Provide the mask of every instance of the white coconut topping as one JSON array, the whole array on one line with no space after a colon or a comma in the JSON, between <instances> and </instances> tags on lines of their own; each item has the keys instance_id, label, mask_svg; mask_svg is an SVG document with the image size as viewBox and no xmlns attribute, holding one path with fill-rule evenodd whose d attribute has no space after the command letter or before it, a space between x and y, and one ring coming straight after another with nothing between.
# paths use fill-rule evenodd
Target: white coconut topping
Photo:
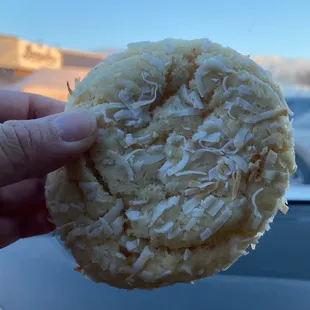
<instances>
[{"instance_id":1,"label":"white coconut topping","mask_svg":"<svg viewBox=\"0 0 310 310\"><path fill-rule=\"evenodd\" d=\"M154 228L154 232L158 233L159 234L168 232L173 226L173 222L172 221L168 221L170 222L167 222L163 225L157 228Z\"/></svg>"},{"instance_id":2,"label":"white coconut topping","mask_svg":"<svg viewBox=\"0 0 310 310\"><path fill-rule=\"evenodd\" d=\"M184 214L189 214L193 209L199 205L200 205L201 201L200 199L199 201L199 199L195 197L195 198L190 199L185 202L182 206L182 211L183 209Z\"/></svg>"},{"instance_id":3,"label":"white coconut topping","mask_svg":"<svg viewBox=\"0 0 310 310\"><path fill-rule=\"evenodd\" d=\"M196 175L207 175L207 173L200 171L191 170L188 170L184 171L175 173L175 176L179 177L180 176Z\"/></svg>"},{"instance_id":4,"label":"white coconut topping","mask_svg":"<svg viewBox=\"0 0 310 310\"><path fill-rule=\"evenodd\" d=\"M221 209L224 205L224 201L220 200L217 201L207 209L207 212L213 217L217 215L217 214Z\"/></svg>"},{"instance_id":5,"label":"white coconut topping","mask_svg":"<svg viewBox=\"0 0 310 310\"><path fill-rule=\"evenodd\" d=\"M168 116L172 118L182 117L187 116L193 116L200 115L201 112L197 109L193 108L190 108L186 109L180 110L168 112Z\"/></svg>"},{"instance_id":6,"label":"white coconut topping","mask_svg":"<svg viewBox=\"0 0 310 310\"><path fill-rule=\"evenodd\" d=\"M273 83L270 76L250 59L232 50L206 40L181 41L171 39L156 43L148 42L129 45L130 49L109 58L88 73L85 79L76 83L76 89L71 92L66 110L88 109L97 117L98 137L86 155L47 176L46 201L63 241L79 264L78 271L98 282L106 282L121 288L152 288L209 276L228 267L242 255L247 255L249 246L255 247L260 237L268 230L277 211L287 212L288 208L283 198L288 186L291 174L295 169L292 127L288 116L290 112L277 85Z\"/></svg>"},{"instance_id":7,"label":"white coconut topping","mask_svg":"<svg viewBox=\"0 0 310 310\"><path fill-rule=\"evenodd\" d=\"M191 251L189 249L185 249L184 253L183 258L184 261L188 260L191 254Z\"/></svg>"},{"instance_id":8,"label":"white coconut topping","mask_svg":"<svg viewBox=\"0 0 310 310\"><path fill-rule=\"evenodd\" d=\"M109 210L103 218L108 222L110 223L114 221L118 216L123 209L124 206L123 203L122 199L117 199L116 202L115 206Z\"/></svg>"},{"instance_id":9,"label":"white coconut topping","mask_svg":"<svg viewBox=\"0 0 310 310\"><path fill-rule=\"evenodd\" d=\"M200 235L200 237L202 241L206 241L212 234L212 230L208 228L206 228Z\"/></svg>"},{"instance_id":10,"label":"white coconut topping","mask_svg":"<svg viewBox=\"0 0 310 310\"><path fill-rule=\"evenodd\" d=\"M246 123L254 124L267 120L271 118L274 118L278 116L284 116L288 115L288 111L285 109L278 109L278 108L271 111L262 112L261 114L252 116L247 116L243 118L243 122Z\"/></svg>"},{"instance_id":11,"label":"white coconut topping","mask_svg":"<svg viewBox=\"0 0 310 310\"><path fill-rule=\"evenodd\" d=\"M132 103L132 107L133 109L137 109L139 110L141 106L149 105L155 101L156 99L158 89L158 85L154 82L152 82L146 79L146 74L143 74L142 72L142 77L145 82L154 87L152 91L153 94L152 98L147 100L140 98L141 99L137 102Z\"/></svg>"},{"instance_id":12,"label":"white coconut topping","mask_svg":"<svg viewBox=\"0 0 310 310\"><path fill-rule=\"evenodd\" d=\"M134 180L133 174L134 175L132 170L129 164L124 157L117 153L111 150L108 150L107 152L107 156L108 156L115 161L116 164L122 166L126 169L129 180Z\"/></svg>"},{"instance_id":13,"label":"white coconut topping","mask_svg":"<svg viewBox=\"0 0 310 310\"><path fill-rule=\"evenodd\" d=\"M132 221L136 221L140 220L140 213L139 211L129 210L130 211L126 211L126 215L129 220Z\"/></svg>"},{"instance_id":14,"label":"white coconut topping","mask_svg":"<svg viewBox=\"0 0 310 310\"><path fill-rule=\"evenodd\" d=\"M132 241L127 241L126 243L126 247L128 251L131 251L136 250L138 245L136 240Z\"/></svg>"},{"instance_id":15,"label":"white coconut topping","mask_svg":"<svg viewBox=\"0 0 310 310\"><path fill-rule=\"evenodd\" d=\"M190 266L183 264L180 269L183 271L185 271L187 274L192 275L192 270Z\"/></svg>"},{"instance_id":16,"label":"white coconut topping","mask_svg":"<svg viewBox=\"0 0 310 310\"><path fill-rule=\"evenodd\" d=\"M148 225L151 226L152 226L161 215L167 210L173 207L174 206L178 205L179 201L179 197L174 196L174 197L169 198L168 201L164 201L158 204L154 209L153 215L152 215L150 224Z\"/></svg>"},{"instance_id":17,"label":"white coconut topping","mask_svg":"<svg viewBox=\"0 0 310 310\"><path fill-rule=\"evenodd\" d=\"M140 57L141 60L145 60L147 62L151 65L157 68L160 72L165 71L165 67L164 64L159 58L155 57L152 56L145 52L141 54Z\"/></svg>"},{"instance_id":18,"label":"white coconut topping","mask_svg":"<svg viewBox=\"0 0 310 310\"><path fill-rule=\"evenodd\" d=\"M251 201L254 208L253 211L255 219L255 222L254 220L253 225L256 226L252 228L256 229L257 226L255 225L258 225L262 217L260 213L256 203L256 199L257 195L263 191L264 189L265 188L260 188L255 191L255 192L252 196Z\"/></svg>"},{"instance_id":19,"label":"white coconut topping","mask_svg":"<svg viewBox=\"0 0 310 310\"><path fill-rule=\"evenodd\" d=\"M185 150L183 150L183 155L181 160L174 166L167 170L168 177L169 176L173 175L184 169L189 161L189 152Z\"/></svg>"},{"instance_id":20,"label":"white coconut topping","mask_svg":"<svg viewBox=\"0 0 310 310\"><path fill-rule=\"evenodd\" d=\"M139 257L134 263L132 267L133 273L131 274L131 278L132 277L141 270L142 270L147 263L154 255L150 250L148 246L146 246L142 251Z\"/></svg>"}]
</instances>

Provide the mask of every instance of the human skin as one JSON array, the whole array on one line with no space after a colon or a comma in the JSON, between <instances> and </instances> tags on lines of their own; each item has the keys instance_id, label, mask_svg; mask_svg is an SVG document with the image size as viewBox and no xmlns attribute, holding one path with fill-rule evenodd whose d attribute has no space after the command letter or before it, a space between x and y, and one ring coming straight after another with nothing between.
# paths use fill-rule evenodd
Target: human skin
<instances>
[{"instance_id":1,"label":"human skin","mask_svg":"<svg viewBox=\"0 0 310 310\"><path fill-rule=\"evenodd\" d=\"M87 111L64 113L64 103L48 98L32 94L7 91L0 91L0 217L0 249L18 240L18 239L47 233L54 229L53 225L48 220L49 215L45 205L44 188L46 174L66 164L86 151L96 139L97 131L96 118Z\"/></svg>"}]
</instances>

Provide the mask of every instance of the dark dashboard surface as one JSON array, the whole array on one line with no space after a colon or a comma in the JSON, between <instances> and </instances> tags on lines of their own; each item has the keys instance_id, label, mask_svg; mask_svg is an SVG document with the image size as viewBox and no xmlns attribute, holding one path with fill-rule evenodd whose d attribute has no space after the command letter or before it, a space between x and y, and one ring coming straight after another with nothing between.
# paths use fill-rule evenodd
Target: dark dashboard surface
<instances>
[{"instance_id":1,"label":"dark dashboard surface","mask_svg":"<svg viewBox=\"0 0 310 310\"><path fill-rule=\"evenodd\" d=\"M290 204L290 212L285 216L278 214L270 232L263 237L258 245L256 250L240 260L227 271L213 277L199 281L194 284L182 285L151 291L122 291L100 284L95 284L85 279L72 270L74 266L55 240L47 236L25 240L5 249L0 251L0 309L9 310L53 310L58 309L63 310L95 310L99 309L120 310L142 309L155 310L176 309L180 310L193 308L200 309L283 309L310 309L310 244L309 240L310 232L310 204Z\"/></svg>"}]
</instances>

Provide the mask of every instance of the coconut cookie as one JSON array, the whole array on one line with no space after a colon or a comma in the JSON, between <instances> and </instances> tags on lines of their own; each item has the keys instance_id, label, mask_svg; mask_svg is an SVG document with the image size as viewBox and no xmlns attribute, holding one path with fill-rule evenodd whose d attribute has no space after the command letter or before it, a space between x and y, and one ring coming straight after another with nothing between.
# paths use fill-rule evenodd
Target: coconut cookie
<instances>
[{"instance_id":1,"label":"coconut cookie","mask_svg":"<svg viewBox=\"0 0 310 310\"><path fill-rule=\"evenodd\" d=\"M270 75L251 60L231 49L206 40L171 40L130 44L126 51L111 56L92 69L84 80L76 82L75 89L71 94L66 109L89 109L98 116L99 137L91 149L79 160L50 174L47 179L46 194L47 205L65 244L78 264L78 270L96 282L104 282L120 288L138 288L149 289L181 282L188 282L211 275L227 268L241 256L246 254L249 246L254 246L269 226L278 210L287 211L285 196L291 174L295 171L294 146L288 107L277 85L272 82Z\"/></svg>"}]
</instances>

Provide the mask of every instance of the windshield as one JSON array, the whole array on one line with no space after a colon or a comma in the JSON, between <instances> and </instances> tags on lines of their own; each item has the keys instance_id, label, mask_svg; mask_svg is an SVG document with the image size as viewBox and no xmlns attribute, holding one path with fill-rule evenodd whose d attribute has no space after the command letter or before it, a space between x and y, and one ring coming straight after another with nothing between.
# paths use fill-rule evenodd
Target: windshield
<instances>
[{"instance_id":1,"label":"windshield","mask_svg":"<svg viewBox=\"0 0 310 310\"><path fill-rule=\"evenodd\" d=\"M73 211L64 205L74 196L72 188L78 188L78 197L93 199L84 213L92 220L103 217L112 202L116 209L109 216L114 220L109 223L104 219L89 232L100 236L100 229L113 235L113 229L128 229L134 236L137 229L141 229L141 240L151 240L152 246L161 248L162 235L174 225L175 217L173 210L180 196L174 194L185 184L194 188L186 188L186 199L218 188L218 183L209 180L199 166L188 168L193 151L188 137L194 130L188 118L209 114L201 111L204 98L209 101L218 96L214 84L229 94L229 86L247 95L248 88L238 89L236 79L223 78L241 58L233 58L234 53L214 58L214 62L204 66L204 57L198 58L197 63L192 64L197 52L208 54L208 41L191 50L193 55L186 58L175 56L166 59L164 54L172 53L173 45L169 40L153 54L137 51L151 41L174 39L192 40L206 38L225 47L229 47L246 56L267 71L264 82L269 80L269 72L281 91L292 113L296 171L290 178L290 186L286 194L289 206L298 205L282 222L282 214L274 220L281 222L281 229L267 241L265 250L244 265L229 270L227 274L294 278L310 280L310 276L297 268L309 268L300 261L302 246L298 247L302 234L310 236L310 209L305 210L302 201L310 204L310 2L305 0L244 1L126 0L109 1L105 0L72 1L56 0L46 2L37 0L0 0L0 90L37 94L67 103L69 98L87 102L86 108L94 107L99 101L112 105L106 111L94 110L100 117L101 133L113 127L115 122L121 122L130 128L110 136L107 143L98 147L91 155L83 152L85 175L60 175L59 182L68 177L68 189L58 209L70 218L72 226L76 220L86 225L79 217L84 198L79 198ZM33 278L37 290L41 290L40 308L45 309L45 302L55 309L96 309L105 297L97 286L78 278L83 271L60 250L58 238L52 245L40 239L38 245L28 240L16 244L0 258L0 310L20 310L16 300L19 295L9 298L9 289L1 295L2 288L9 279L2 274L1 259L10 261L10 255L15 255L14 275L18 280L20 291L29 283L24 279ZM236 199L235 190L246 191L240 184L239 173L243 173L244 163L236 154L239 146L246 145L251 138L246 130L235 127L235 140L225 133L227 141L218 149L214 146L222 137L217 130L220 126L216 121L195 135L199 149L197 157L208 158L217 168L212 170L213 176L219 176L234 188L230 195ZM185 109L178 100L173 105L173 113L168 108L161 113L156 109L165 103L165 88L153 81L153 73L171 63L168 75L158 75L162 85L172 85L170 95L177 91L172 88L178 83L184 83L179 88L180 98L189 104ZM247 117L253 110L243 101L236 98L236 105L227 98L222 103L231 118L223 127L228 127L237 114L244 114L249 128L272 116L263 114L256 118ZM85 84L79 84L95 66L100 73L100 63L109 57L110 61L119 60L119 66L113 72L119 79L114 81L100 77L96 80L94 76ZM167 200L167 204L160 205L151 223L138 221L147 217L149 209L138 209L157 195ZM169 141L171 149L163 145L156 131L167 127L180 129L183 135L176 134L170 139L166 135L162 141ZM177 176L181 181L169 183L169 193L156 186L149 191L150 182L157 177L164 181ZM140 45L131 45L132 56L143 59L134 65L118 55L134 42L140 42ZM136 264L137 271L154 258L147 247ZM180 220L179 225L186 230L201 225L198 212L189 224ZM125 195L129 201L125 208L120 202L119 185L128 180ZM150 132L140 130L150 119L154 114L159 119ZM119 261L126 260L127 249L114 244ZM29 291L22 301L33 300L26 308L37 310L34 294ZM80 237L75 251L81 254L90 242ZM189 239L209 238L210 231L206 230L197 235L188 233ZM78 271L64 280L65 269L63 262ZM298 260L290 272L284 263L277 263L283 259ZM44 258L42 278L39 271L33 276L36 263L40 264L40 256ZM243 66L233 73L246 80L246 71ZM287 232L299 226L298 242ZM218 163L214 158L229 151L233 161L223 157ZM168 247L178 233L177 229L169 237L163 247ZM94 249L98 261L106 254L105 250ZM193 209L201 202L193 198L187 207ZM127 237L133 253L140 246ZM128 295L124 294L118 305L125 308ZM259 173L274 173L263 166L257 166ZM251 197L253 205L261 193L259 188ZM161 224L148 235L148 231L157 219ZM77 287L64 297L67 286ZM104 180L111 180L111 188L104 188ZM2 193L0 187L0 220L2 216ZM206 75L211 75L209 84L201 82ZM49 154L58 157L57 145ZM177 71L176 64L181 64L188 69ZM108 167L115 163L121 167L116 171ZM117 134L124 135L124 143L119 143ZM267 255L275 249L280 250L273 257ZM220 208L221 201L213 210L215 216ZM50 241L55 237L45 233L44 238ZM269 160L273 160L277 154L271 150ZM163 279L169 274L170 270L162 270ZM130 80L123 78L142 71ZM214 75L216 70L221 71L220 80ZM142 199L131 199L133 194L141 195ZM193 173L200 183L189 179ZM56 286L60 297L52 295ZM135 79L143 81L143 86L134 83ZM187 81L188 76L193 76L195 83ZM148 67L149 72L145 75L141 68ZM170 155L174 159L161 165ZM175 298L182 294L177 286ZM70 153L67 157L70 161L76 158ZM27 261L23 270L23 252ZM101 242L92 240L93 248ZM48 284L44 280L44 273L50 279ZM110 304L105 309L119 309ZM170 123L166 120L168 116L175 119ZM174 120L181 116L183 124ZM45 285L49 298L42 291ZM270 130L275 130L277 124L272 124ZM106 155L104 159L99 156L100 151ZM143 176L135 180L138 171ZM185 265L184 272L192 273ZM263 99L257 106L265 106ZM143 113L150 107L150 115ZM40 181L45 182L45 176L40 176ZM104 91L110 95L103 99ZM94 272L95 268L92 264L89 269ZM37 118L34 112L29 118ZM95 187L97 192L90 198ZM40 165L40 156L35 164ZM110 265L101 268L113 269ZM131 208L128 214L123 210ZM19 199L27 192L27 187ZM172 156L178 154L178 160ZM233 171L230 178L227 173ZM108 201L107 196L114 196Z\"/></svg>"}]
</instances>

